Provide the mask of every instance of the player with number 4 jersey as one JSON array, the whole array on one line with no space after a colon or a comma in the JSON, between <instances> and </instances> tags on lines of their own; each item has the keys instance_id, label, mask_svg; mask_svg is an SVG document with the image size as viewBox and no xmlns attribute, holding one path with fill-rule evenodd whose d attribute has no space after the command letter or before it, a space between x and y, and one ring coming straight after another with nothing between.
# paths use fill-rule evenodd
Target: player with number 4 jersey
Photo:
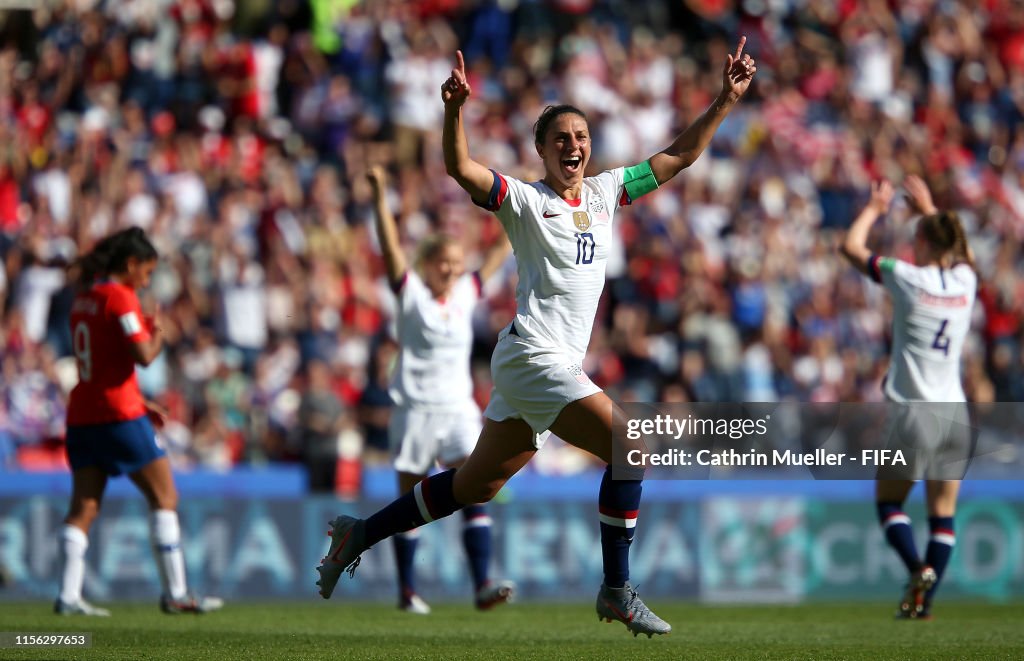
<instances>
[{"instance_id":1,"label":"player with number 4 jersey","mask_svg":"<svg viewBox=\"0 0 1024 661\"><path fill-rule=\"evenodd\" d=\"M970 325L977 285L973 256L958 215L952 212L939 212L924 181L912 175L904 183L912 207L923 215L916 227L913 249L916 265L871 253L866 244L870 228L888 209L895 192L887 180L873 185L869 203L853 222L842 246L843 255L857 268L886 288L893 300L892 356L883 388L886 398L893 403L886 431L887 443L909 459L907 467L880 468L876 488L876 511L888 542L903 560L909 575L896 615L904 619L929 619L933 597L955 544L953 522L960 480L971 457L972 438L964 391L961 383L960 360ZM931 536L923 560L917 553L910 519L903 510L903 504L916 479L925 479Z\"/></svg>"},{"instance_id":2,"label":"player with number 4 jersey","mask_svg":"<svg viewBox=\"0 0 1024 661\"><path fill-rule=\"evenodd\" d=\"M68 410L66 446L73 482L69 511L61 532L62 569L60 590L54 609L58 614L104 616L110 613L83 600L82 594L88 533L99 512L108 477L127 474L145 496L151 508L151 540L163 588L160 605L164 613L207 612L222 607L221 599L210 597L200 599L188 596L177 512L177 495L166 453L158 446L152 421L162 425L164 414L160 407L143 399L135 373L135 364L149 365L162 351L162 334L154 319L144 316L135 289L146 287L157 262L157 253L141 229L131 228L108 236L75 264L79 290L72 304L71 327L79 381L72 391Z\"/></svg>"},{"instance_id":3,"label":"player with number 4 jersey","mask_svg":"<svg viewBox=\"0 0 1024 661\"><path fill-rule=\"evenodd\" d=\"M969 331L978 278L968 263L959 263L949 268L930 266L919 267L891 257L874 256L869 264L871 277L884 286L891 296L893 305L892 358L883 388L886 396L893 401L966 402L960 376L960 362L963 345Z\"/></svg>"},{"instance_id":4,"label":"player with number 4 jersey","mask_svg":"<svg viewBox=\"0 0 1024 661\"><path fill-rule=\"evenodd\" d=\"M514 249L519 275L516 316L500 335L490 363L494 386L477 446L461 467L423 480L408 494L365 520L342 516L331 522L333 540L318 570L321 596L328 598L343 570L354 571L361 552L385 538L452 513L466 505L487 502L533 457L549 431L609 464L600 487L598 504L604 576L595 607L600 620L623 622L632 634L667 634L672 628L645 605L629 582L628 552L636 527L642 486L639 474L613 480L611 471L613 427L622 419L610 398L586 376L582 366L605 277L615 211L662 185L694 162L708 145L717 128L747 90L757 69L753 58L743 54L744 38L724 61L721 92L710 107L662 151L633 166L609 170L592 177L585 176L591 153L591 131L585 112L571 105L548 106L534 126L535 149L545 171L543 179L528 183L489 169L470 157L461 110L471 93L462 54L457 52L457 65L440 89L445 108L442 144L447 172L477 204L496 213Z\"/></svg>"}]
</instances>

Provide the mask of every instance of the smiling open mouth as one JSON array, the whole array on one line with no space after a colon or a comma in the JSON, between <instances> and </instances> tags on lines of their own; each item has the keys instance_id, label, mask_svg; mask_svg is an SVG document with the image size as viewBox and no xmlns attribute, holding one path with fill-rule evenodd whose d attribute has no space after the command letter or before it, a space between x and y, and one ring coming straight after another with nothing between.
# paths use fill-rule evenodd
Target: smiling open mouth
<instances>
[{"instance_id":1,"label":"smiling open mouth","mask_svg":"<svg viewBox=\"0 0 1024 661\"><path fill-rule=\"evenodd\" d=\"M571 172L576 172L580 168L582 161L581 157L576 156L571 158L565 159L562 160L562 163L565 168Z\"/></svg>"}]
</instances>

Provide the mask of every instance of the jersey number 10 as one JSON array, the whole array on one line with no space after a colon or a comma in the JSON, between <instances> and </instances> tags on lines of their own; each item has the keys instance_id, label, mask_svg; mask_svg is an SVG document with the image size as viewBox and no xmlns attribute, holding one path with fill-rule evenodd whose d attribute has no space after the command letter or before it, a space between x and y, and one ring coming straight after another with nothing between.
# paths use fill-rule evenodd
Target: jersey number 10
<instances>
[{"instance_id":1,"label":"jersey number 10","mask_svg":"<svg viewBox=\"0 0 1024 661\"><path fill-rule=\"evenodd\" d=\"M593 234L589 232L575 233L577 251L576 256L576 264L591 264L594 259L596 251L596 243Z\"/></svg>"}]
</instances>

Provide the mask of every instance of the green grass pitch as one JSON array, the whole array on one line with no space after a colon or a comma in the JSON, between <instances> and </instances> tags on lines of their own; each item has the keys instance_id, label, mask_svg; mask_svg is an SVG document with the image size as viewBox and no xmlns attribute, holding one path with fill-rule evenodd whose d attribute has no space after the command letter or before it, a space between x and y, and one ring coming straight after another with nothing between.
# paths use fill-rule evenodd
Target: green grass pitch
<instances>
[{"instance_id":1,"label":"green grass pitch","mask_svg":"<svg viewBox=\"0 0 1024 661\"><path fill-rule=\"evenodd\" d=\"M306 602L229 603L224 611L203 616L165 616L154 604L112 604L112 618L62 618L51 614L48 603L0 604L0 632L93 632L92 649L0 649L0 659L183 659L206 660L251 659L510 659L514 661L576 659L871 659L1021 659L1024 655L1024 604L1003 605L943 603L937 608L936 619L928 622L893 621L891 603L817 604L794 606L703 606L690 603L651 603L675 627L671 635L659 638L633 637L622 624L599 622L591 603L519 603L483 614L461 605L438 605L431 616L408 615L387 605L312 601Z\"/></svg>"}]
</instances>

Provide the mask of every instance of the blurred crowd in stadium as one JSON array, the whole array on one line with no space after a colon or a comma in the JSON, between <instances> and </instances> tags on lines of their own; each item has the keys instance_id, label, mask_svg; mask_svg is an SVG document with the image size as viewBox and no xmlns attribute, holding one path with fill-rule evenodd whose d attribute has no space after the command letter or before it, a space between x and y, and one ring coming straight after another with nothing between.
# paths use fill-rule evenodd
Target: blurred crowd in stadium
<instances>
[{"instance_id":1,"label":"blurred crowd in stadium","mask_svg":"<svg viewBox=\"0 0 1024 661\"><path fill-rule=\"evenodd\" d=\"M886 366L888 319L883 293L839 261L836 238L858 212L872 178L922 174L941 206L962 212L985 282L965 365L966 389L974 401L1019 401L1024 394L1021 348L1024 169L1024 6L1010 0L952 1L508 0L55 0L32 12L0 11L0 469L44 467L58 460L66 389L75 375L67 318L72 290L65 267L105 233L132 224L145 228L164 256L144 304L161 310L169 347L141 376L143 389L172 412L165 434L177 466L223 467L271 461L332 462L336 454L386 460L387 374L396 349L386 328L393 304L372 227L369 190L362 176L369 164L385 163L394 173L391 200L409 247L434 229L452 232L464 240L472 269L501 228L447 177L440 159L441 85L459 47L465 52L475 99L467 106L471 152L488 166L526 179L542 172L532 144L532 123L546 104L569 101L588 111L594 135L593 171L646 159L707 106L720 85L721 64L736 35L745 34L760 69L754 89L721 129L709 153L670 186L620 216L617 246L585 369L617 399L877 401ZM476 322L475 375L479 397L489 393L488 357L497 332L514 313L514 263L490 284ZM908 219L905 204L890 215L890 225ZM901 246L909 247L911 228L904 222ZM909 258L897 245L877 248Z\"/></svg>"}]
</instances>

